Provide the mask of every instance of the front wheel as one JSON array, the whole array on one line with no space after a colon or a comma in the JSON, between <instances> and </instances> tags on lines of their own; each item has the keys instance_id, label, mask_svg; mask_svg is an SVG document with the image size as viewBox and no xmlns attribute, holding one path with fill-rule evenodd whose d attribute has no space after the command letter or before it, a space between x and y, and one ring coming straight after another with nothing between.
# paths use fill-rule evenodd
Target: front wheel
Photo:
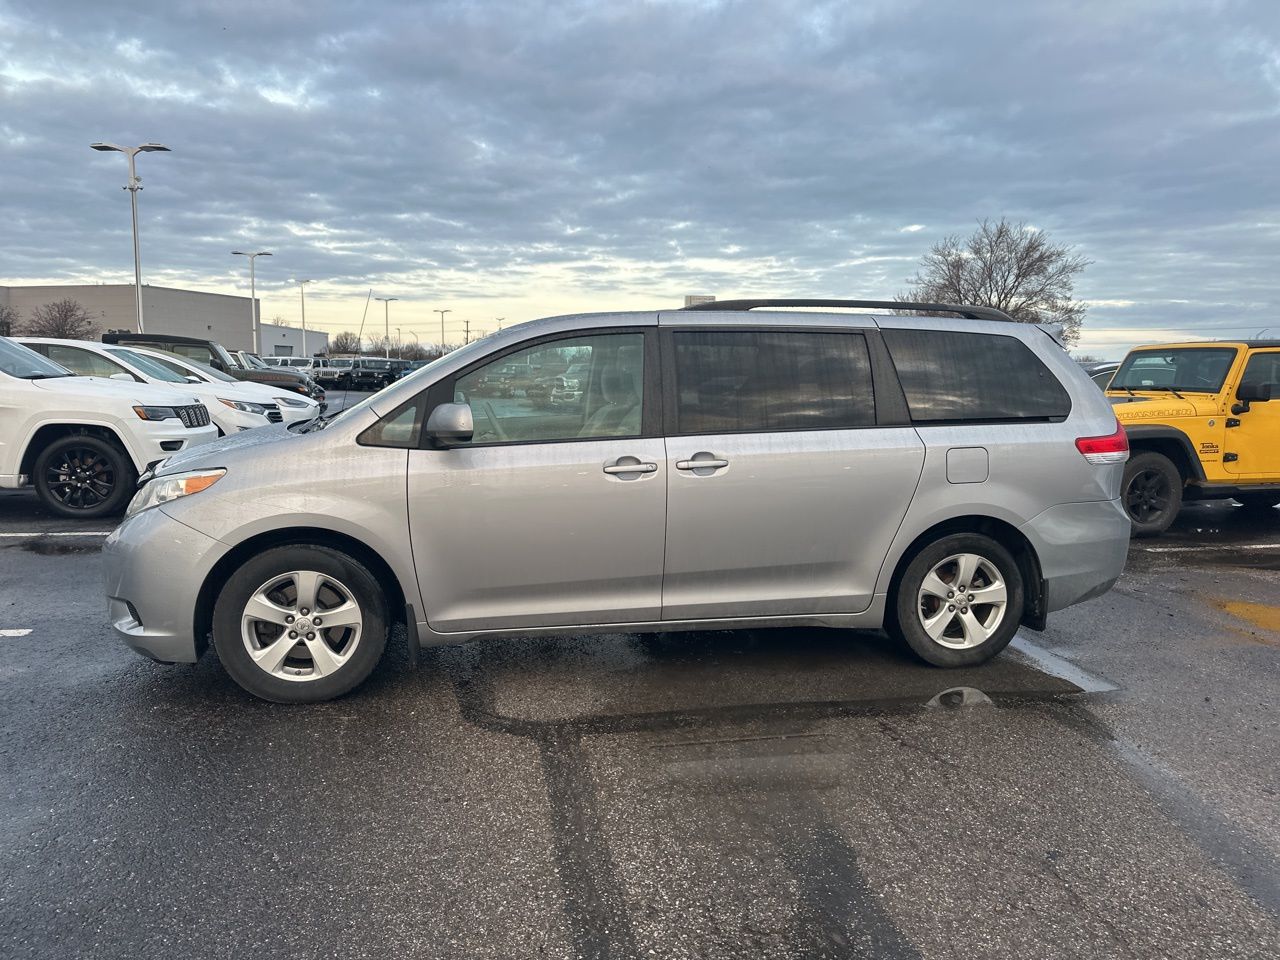
<instances>
[{"instance_id":1,"label":"front wheel","mask_svg":"<svg viewBox=\"0 0 1280 960\"><path fill-rule=\"evenodd\" d=\"M926 662L941 667L973 666L988 661L1003 649L1015 635L1024 609L1024 589L1020 570L1012 555L999 543L983 534L968 533L946 536L920 549L908 564L898 584L894 600L892 631Z\"/></svg>"},{"instance_id":2,"label":"front wheel","mask_svg":"<svg viewBox=\"0 0 1280 960\"><path fill-rule=\"evenodd\" d=\"M1132 532L1135 537L1157 536L1167 530L1177 516L1182 504L1183 479L1176 466L1165 455L1152 451L1144 451L1134 455L1126 464L1122 484L1122 500L1132 523Z\"/></svg>"},{"instance_id":3,"label":"front wheel","mask_svg":"<svg viewBox=\"0 0 1280 960\"><path fill-rule=\"evenodd\" d=\"M232 678L244 689L260 698L281 703L316 702L335 698L355 688L369 676L385 650L388 627L386 597L373 575L353 557L330 548L311 544L275 547L246 561L225 583L214 606L213 639L218 656Z\"/></svg>"},{"instance_id":4,"label":"front wheel","mask_svg":"<svg viewBox=\"0 0 1280 960\"><path fill-rule=\"evenodd\" d=\"M63 517L90 519L119 514L124 511L134 490L136 475L131 461L126 453L113 444L97 437L86 435L72 435L55 440L37 456L33 466L33 481L38 496L48 509Z\"/></svg>"}]
</instances>

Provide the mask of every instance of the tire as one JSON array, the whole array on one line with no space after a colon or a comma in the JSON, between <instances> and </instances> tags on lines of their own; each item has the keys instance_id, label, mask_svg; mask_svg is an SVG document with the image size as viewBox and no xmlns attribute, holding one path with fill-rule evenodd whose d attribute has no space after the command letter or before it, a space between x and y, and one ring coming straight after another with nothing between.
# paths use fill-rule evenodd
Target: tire
<instances>
[{"instance_id":1,"label":"tire","mask_svg":"<svg viewBox=\"0 0 1280 960\"><path fill-rule=\"evenodd\" d=\"M1126 464L1123 476L1121 499L1132 523L1132 532L1134 537L1148 537L1161 535L1175 521L1182 504L1184 480L1177 467L1165 456L1152 450L1135 453Z\"/></svg>"},{"instance_id":2,"label":"tire","mask_svg":"<svg viewBox=\"0 0 1280 960\"><path fill-rule=\"evenodd\" d=\"M213 611L213 642L219 658L232 678L250 694L277 703L313 703L340 697L366 680L384 653L389 620L384 592L368 569L346 553L316 544L275 547L249 559L223 584ZM314 583L318 606L309 606L297 595L307 582ZM313 624L317 611L327 616L330 609L345 622ZM306 624L291 643L290 628Z\"/></svg>"},{"instance_id":3,"label":"tire","mask_svg":"<svg viewBox=\"0 0 1280 960\"><path fill-rule=\"evenodd\" d=\"M1024 589L1020 570L1013 556L999 543L983 534L965 533L946 536L921 548L911 559L898 582L893 601L893 615L889 632L905 643L923 660L938 667L970 667L990 660L1010 642L1018 628L1024 609ZM964 576L979 581L982 592L973 590L973 583L959 583ZM991 597L991 603L980 602L983 596ZM972 595L978 602L967 602Z\"/></svg>"},{"instance_id":4,"label":"tire","mask_svg":"<svg viewBox=\"0 0 1280 960\"><path fill-rule=\"evenodd\" d=\"M1263 512L1280 504L1280 492L1274 493L1247 493L1237 494L1234 498L1244 508L1250 511Z\"/></svg>"},{"instance_id":5,"label":"tire","mask_svg":"<svg viewBox=\"0 0 1280 960\"><path fill-rule=\"evenodd\" d=\"M49 510L63 517L86 519L117 515L124 511L134 492L137 475L131 460L123 450L108 441L89 435L71 435L57 439L44 448L36 458L33 467L33 482L39 498Z\"/></svg>"}]
</instances>

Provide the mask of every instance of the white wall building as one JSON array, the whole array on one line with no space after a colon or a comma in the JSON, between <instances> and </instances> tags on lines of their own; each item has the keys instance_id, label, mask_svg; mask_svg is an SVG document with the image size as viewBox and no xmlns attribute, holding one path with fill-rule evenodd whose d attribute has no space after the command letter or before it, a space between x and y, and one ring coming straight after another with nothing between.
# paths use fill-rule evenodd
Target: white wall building
<instances>
[{"instance_id":1,"label":"white wall building","mask_svg":"<svg viewBox=\"0 0 1280 960\"><path fill-rule=\"evenodd\" d=\"M168 333L216 340L229 349L253 349L250 298L239 296L144 285L142 289L144 321L147 333ZM135 290L133 284L65 284L58 285L0 286L0 306L10 306L17 312L19 326L41 305L64 299L74 299L88 312L101 332L109 330L136 330ZM265 355L304 355L301 329L262 323L261 328L261 352ZM328 334L308 330L306 347L312 354L327 352Z\"/></svg>"}]
</instances>

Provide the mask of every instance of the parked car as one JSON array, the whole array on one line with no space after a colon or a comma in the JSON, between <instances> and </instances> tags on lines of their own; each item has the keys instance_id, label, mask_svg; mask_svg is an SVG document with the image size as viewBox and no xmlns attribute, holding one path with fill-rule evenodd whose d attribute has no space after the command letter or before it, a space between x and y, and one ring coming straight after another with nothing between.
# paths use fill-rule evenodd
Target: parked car
<instances>
[{"instance_id":1,"label":"parked car","mask_svg":"<svg viewBox=\"0 0 1280 960\"><path fill-rule=\"evenodd\" d=\"M1120 364L1118 361L1098 361L1081 364L1092 381L1105 391Z\"/></svg>"},{"instance_id":2,"label":"parked car","mask_svg":"<svg viewBox=\"0 0 1280 960\"><path fill-rule=\"evenodd\" d=\"M211 637L221 663L245 690L278 702L318 701L340 695L364 681L382 656L391 622L404 617L414 646L491 636L804 626L888 628L928 663L948 667L981 664L1004 648L1021 624L1041 630L1049 613L1104 593L1123 571L1130 525L1118 497L1128 443L1106 398L1046 332L985 308L953 307L964 319L904 316L905 302L840 302L882 311L873 315L760 311L813 301L715 302L715 309L566 316L519 325L459 349L335 417L249 443L221 443L168 460L147 476L122 525L106 540L103 557L111 623L128 645L162 662L194 662ZM574 406L490 397L485 388L494 365L567 357L589 365L587 388Z\"/></svg>"},{"instance_id":3,"label":"parked car","mask_svg":"<svg viewBox=\"0 0 1280 960\"><path fill-rule=\"evenodd\" d=\"M205 405L220 435L228 435L283 420L278 404L246 395L238 382L216 386L194 377L189 378L130 348L85 341L20 337L18 342L55 361L79 376L125 379L162 386L180 385Z\"/></svg>"},{"instance_id":4,"label":"parked car","mask_svg":"<svg viewBox=\"0 0 1280 960\"><path fill-rule=\"evenodd\" d=\"M329 388L349 389L350 375L354 362L354 358L327 358L325 362L316 372L316 379L322 385Z\"/></svg>"},{"instance_id":5,"label":"parked car","mask_svg":"<svg viewBox=\"0 0 1280 960\"><path fill-rule=\"evenodd\" d=\"M278 409L280 421L287 425L316 419L321 413L321 406L315 401L303 396L291 393L283 389L251 381L238 381L234 378L198 361L161 351L139 348L127 348L157 362L179 375L219 386L234 385L251 399L261 403L274 404ZM276 423L276 418L269 414L269 419Z\"/></svg>"},{"instance_id":6,"label":"parked car","mask_svg":"<svg viewBox=\"0 0 1280 960\"><path fill-rule=\"evenodd\" d=\"M324 390L304 373L280 368L271 368L260 360L255 365L228 351L217 341L167 334L106 333L101 340L107 344L142 347L162 350L199 361L239 380L246 380L279 387L314 400L325 408Z\"/></svg>"},{"instance_id":7,"label":"parked car","mask_svg":"<svg viewBox=\"0 0 1280 960\"><path fill-rule=\"evenodd\" d=\"M422 360L408 361L406 366L398 372L396 379L402 379L412 373L426 365L430 361Z\"/></svg>"},{"instance_id":8,"label":"parked car","mask_svg":"<svg viewBox=\"0 0 1280 960\"><path fill-rule=\"evenodd\" d=\"M378 391L391 382L393 374L391 360L380 358L361 357L354 360L348 377L348 389Z\"/></svg>"},{"instance_id":9,"label":"parked car","mask_svg":"<svg viewBox=\"0 0 1280 960\"><path fill-rule=\"evenodd\" d=\"M1123 479L1123 498L1136 536L1160 535L1172 524L1185 500L1233 498L1249 509L1265 509L1280 503L1280 404L1269 402L1280 390L1280 340L1224 341L1137 347L1127 355L1109 384L1107 394L1128 434L1133 452Z\"/></svg>"},{"instance_id":10,"label":"parked car","mask_svg":"<svg viewBox=\"0 0 1280 960\"><path fill-rule=\"evenodd\" d=\"M0 488L20 488L31 484L47 509L64 517L95 518L122 513L134 490L136 480L150 465L180 451L212 441L218 436L207 409L186 388L164 388L133 381L78 377L69 370L13 340L0 337Z\"/></svg>"}]
</instances>

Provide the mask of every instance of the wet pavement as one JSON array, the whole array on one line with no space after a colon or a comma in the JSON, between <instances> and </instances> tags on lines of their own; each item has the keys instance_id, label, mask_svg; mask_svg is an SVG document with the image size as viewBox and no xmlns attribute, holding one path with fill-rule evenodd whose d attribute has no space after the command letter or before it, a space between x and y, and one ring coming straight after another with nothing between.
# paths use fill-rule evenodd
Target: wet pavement
<instances>
[{"instance_id":1,"label":"wet pavement","mask_svg":"<svg viewBox=\"0 0 1280 960\"><path fill-rule=\"evenodd\" d=\"M1272 957L1280 955L1280 722L1274 693L1280 673L1280 510L1259 518L1222 504L1190 506L1168 537L1134 543L1128 573L1109 595L1052 617L1046 633L1023 632L1011 650L983 668L944 672L919 664L880 633L798 630L482 641L428 652L413 669L401 631L369 684L338 703L291 709L250 700L210 656L195 666L162 667L126 652L107 630L97 587L99 526L42 518L30 494L0 493L0 554L0 783L0 956L11 957L1050 957Z\"/></svg>"}]
</instances>

